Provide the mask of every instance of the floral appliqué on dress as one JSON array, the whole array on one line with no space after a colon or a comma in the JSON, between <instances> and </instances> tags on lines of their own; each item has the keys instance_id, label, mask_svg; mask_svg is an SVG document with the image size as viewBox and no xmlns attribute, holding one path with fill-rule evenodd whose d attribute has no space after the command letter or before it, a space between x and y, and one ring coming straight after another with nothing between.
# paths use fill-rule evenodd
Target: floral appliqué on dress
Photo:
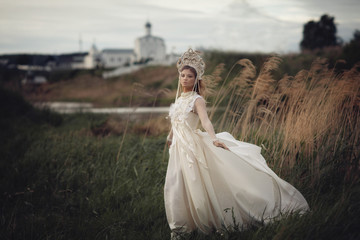
<instances>
[{"instance_id":1,"label":"floral appliqu\u00e9 on dress","mask_svg":"<svg viewBox=\"0 0 360 240\"><path fill-rule=\"evenodd\" d=\"M197 98L201 98L202 97L195 92L185 92L187 93L182 93L180 97L174 102L176 103L171 104L169 111L169 118L170 116L172 122L183 123L184 123L190 112L193 111L195 101Z\"/></svg>"}]
</instances>

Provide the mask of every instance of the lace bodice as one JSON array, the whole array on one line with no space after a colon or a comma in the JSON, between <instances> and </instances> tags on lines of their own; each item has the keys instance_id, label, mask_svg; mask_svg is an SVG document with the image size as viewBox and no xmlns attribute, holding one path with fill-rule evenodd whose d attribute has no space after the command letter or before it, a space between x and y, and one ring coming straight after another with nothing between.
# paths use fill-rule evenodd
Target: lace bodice
<instances>
[{"instance_id":1,"label":"lace bodice","mask_svg":"<svg viewBox=\"0 0 360 240\"><path fill-rule=\"evenodd\" d=\"M194 105L197 98L202 98L200 95L195 92L185 92L187 93L182 93L180 97L174 102L176 103L171 104L169 112L169 116L173 125L176 124L185 124L189 126L193 129L195 128L197 124L199 119L197 115L193 112L194 110Z\"/></svg>"}]
</instances>

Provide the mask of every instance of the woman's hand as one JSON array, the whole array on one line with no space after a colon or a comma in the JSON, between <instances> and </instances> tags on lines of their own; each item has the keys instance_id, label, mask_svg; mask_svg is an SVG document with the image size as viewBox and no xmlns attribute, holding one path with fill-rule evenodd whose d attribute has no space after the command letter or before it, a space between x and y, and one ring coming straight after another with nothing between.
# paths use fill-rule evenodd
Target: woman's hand
<instances>
[{"instance_id":1,"label":"woman's hand","mask_svg":"<svg viewBox=\"0 0 360 240\"><path fill-rule=\"evenodd\" d=\"M172 131L167 137L167 144L169 148L170 148L170 147L172 143Z\"/></svg>"},{"instance_id":2,"label":"woman's hand","mask_svg":"<svg viewBox=\"0 0 360 240\"><path fill-rule=\"evenodd\" d=\"M214 139L216 140L213 140L213 144L217 147L219 147L223 148L227 150L229 150L229 149L222 141L221 143L218 139Z\"/></svg>"},{"instance_id":3,"label":"woman's hand","mask_svg":"<svg viewBox=\"0 0 360 240\"><path fill-rule=\"evenodd\" d=\"M167 144L170 149L171 143L172 145L172 140L171 139L167 139Z\"/></svg>"}]
</instances>

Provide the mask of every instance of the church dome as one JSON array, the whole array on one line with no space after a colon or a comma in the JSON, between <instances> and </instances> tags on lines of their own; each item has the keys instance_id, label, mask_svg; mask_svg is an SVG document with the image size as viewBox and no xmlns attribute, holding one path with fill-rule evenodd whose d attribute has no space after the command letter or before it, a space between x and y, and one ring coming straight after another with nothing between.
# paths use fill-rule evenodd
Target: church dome
<instances>
[{"instance_id":1,"label":"church dome","mask_svg":"<svg viewBox=\"0 0 360 240\"><path fill-rule=\"evenodd\" d=\"M135 42L135 53L136 59L138 62L151 60L158 61L163 61L166 57L166 49L164 40L162 38L154 36L151 35L151 30L152 26L150 22L148 20L145 24L145 30L146 32L145 36L137 38Z\"/></svg>"}]
</instances>

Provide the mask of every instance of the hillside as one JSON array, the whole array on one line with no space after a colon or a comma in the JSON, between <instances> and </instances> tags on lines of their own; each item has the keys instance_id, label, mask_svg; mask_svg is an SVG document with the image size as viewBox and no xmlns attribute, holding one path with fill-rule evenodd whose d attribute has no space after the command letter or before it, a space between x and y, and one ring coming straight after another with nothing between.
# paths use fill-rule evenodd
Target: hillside
<instances>
[{"instance_id":1,"label":"hillside","mask_svg":"<svg viewBox=\"0 0 360 240\"><path fill-rule=\"evenodd\" d=\"M118 107L139 106L168 106L174 99L178 76L177 70L175 66L149 66L132 73L109 79L102 79L102 70L76 70L44 72L37 74L44 75L49 81L48 83L40 86L21 86L20 82L26 74L25 72L0 68L0 82L7 88L19 91L28 101L33 102L45 101L88 102L92 103L96 107ZM303 69L310 69L315 59L320 58L327 59L328 69L333 68L337 73L341 73L346 69L350 69L352 66L341 60L344 57L338 49L331 49L326 51L312 54L289 54L281 56L281 62L276 71L273 72L276 80L280 80L284 75L294 76ZM233 78L242 71L242 67L236 63L241 59L249 59L254 65L256 69L260 69L271 54L226 52L218 51L206 51L203 56L207 65L205 75L213 74L220 63L223 70L220 76L223 81L228 77ZM227 76L229 72L233 73Z\"/></svg>"},{"instance_id":2,"label":"hillside","mask_svg":"<svg viewBox=\"0 0 360 240\"><path fill-rule=\"evenodd\" d=\"M155 105L169 105L173 98L173 94L169 91L164 91L164 89L171 89L175 90L178 75L176 67L153 66L141 69L133 73L110 79L103 79L100 75L85 71L80 73L75 76L66 78L39 86L23 86L21 93L29 102L50 101L65 101L88 102L92 103L96 106L101 107L116 107L129 106L132 95L131 105L152 106L156 96L158 96Z\"/></svg>"},{"instance_id":3,"label":"hillside","mask_svg":"<svg viewBox=\"0 0 360 240\"><path fill-rule=\"evenodd\" d=\"M163 199L164 180L167 166L168 152L165 144L169 121L151 116L134 121L114 115L80 114L61 115L35 109L16 94L3 90L0 85L0 107L4 116L0 120L1 159L0 166L1 191L0 202L2 207L0 235L5 239L49 239L169 239L170 230L167 224ZM294 77L286 76L279 80L272 74L282 62L278 57L272 57L258 70L249 60L238 61L237 67L242 67L239 75L218 88L214 97L212 114L221 103L226 103L226 111L214 120L216 132L229 131L238 139L262 146L262 152L272 170L300 191L309 203L311 211L301 216L294 214L284 215L279 219L273 219L269 224L257 223L246 230L236 224L234 228L224 228L210 235L203 235L196 232L180 237L193 240L224 239L359 239L360 211L359 171L360 113L360 70L356 67L339 75L323 61L315 61L310 69L305 69ZM176 83L170 76L176 68L152 67L123 77L105 81L90 72L82 72L70 78L43 86L40 90L46 90L41 95L56 98L63 92L67 94L69 101L72 95L84 102L91 92L93 101L120 93L131 97L131 87L136 81L134 95L147 97L144 90L150 92L167 86L167 81ZM219 68L214 78L229 71ZM146 80L145 89L138 85ZM34 92L27 97L37 97Z\"/></svg>"}]
</instances>

